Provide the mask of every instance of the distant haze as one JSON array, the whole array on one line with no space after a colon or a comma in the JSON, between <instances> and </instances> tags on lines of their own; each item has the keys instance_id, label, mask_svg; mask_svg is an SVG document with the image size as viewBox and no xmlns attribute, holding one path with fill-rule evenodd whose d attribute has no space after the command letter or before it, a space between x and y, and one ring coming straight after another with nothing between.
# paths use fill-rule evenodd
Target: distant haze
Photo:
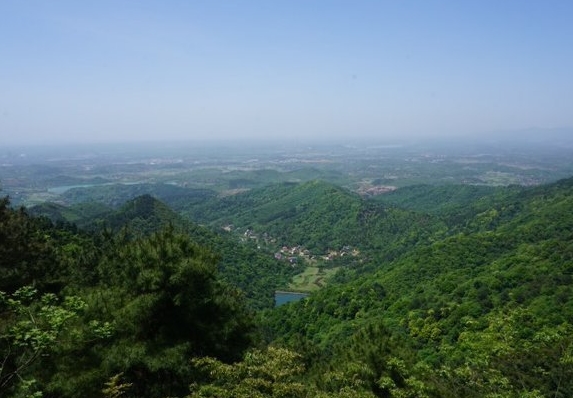
<instances>
[{"instance_id":1,"label":"distant haze","mask_svg":"<svg viewBox=\"0 0 573 398\"><path fill-rule=\"evenodd\" d=\"M186 140L294 140L309 139L473 137L500 132L570 131L573 121L573 1L305 1L63 1L28 0L0 3L0 145Z\"/></svg>"}]
</instances>

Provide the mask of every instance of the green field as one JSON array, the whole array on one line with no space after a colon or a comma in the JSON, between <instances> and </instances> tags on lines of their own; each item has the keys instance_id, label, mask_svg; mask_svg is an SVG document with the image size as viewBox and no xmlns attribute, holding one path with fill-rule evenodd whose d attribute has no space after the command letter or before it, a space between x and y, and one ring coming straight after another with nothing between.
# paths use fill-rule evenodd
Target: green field
<instances>
[{"instance_id":1,"label":"green field","mask_svg":"<svg viewBox=\"0 0 573 398\"><path fill-rule=\"evenodd\" d=\"M300 292L309 292L317 290L325 286L329 278L337 271L339 267L326 269L322 267L312 266L308 266L304 272L293 277L292 281L289 285L289 290Z\"/></svg>"}]
</instances>

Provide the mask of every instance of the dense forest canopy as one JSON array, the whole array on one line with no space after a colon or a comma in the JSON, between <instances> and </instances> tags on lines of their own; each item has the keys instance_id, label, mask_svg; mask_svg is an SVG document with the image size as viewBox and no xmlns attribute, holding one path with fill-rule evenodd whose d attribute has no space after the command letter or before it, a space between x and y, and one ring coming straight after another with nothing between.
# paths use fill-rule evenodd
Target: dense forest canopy
<instances>
[{"instance_id":1,"label":"dense forest canopy","mask_svg":"<svg viewBox=\"0 0 573 398\"><path fill-rule=\"evenodd\" d=\"M573 395L573 178L538 187L485 187L416 185L371 199L323 181L275 184L230 196L205 196L199 201L194 190L188 202L179 190L175 209L148 194L112 206L91 202L66 206L46 203L33 209L12 208L7 197L0 204L0 390L2 396L87 397L118 396L241 397L264 396L291 397L518 397L567 397ZM309 268L334 271L322 287L304 300L273 308L273 294ZM285 261L276 255L286 248L300 252L299 262Z\"/></svg>"},{"instance_id":2,"label":"dense forest canopy","mask_svg":"<svg viewBox=\"0 0 573 398\"><path fill-rule=\"evenodd\" d=\"M573 392L573 1L112 1L0 1L0 398L572 398Z\"/></svg>"}]
</instances>

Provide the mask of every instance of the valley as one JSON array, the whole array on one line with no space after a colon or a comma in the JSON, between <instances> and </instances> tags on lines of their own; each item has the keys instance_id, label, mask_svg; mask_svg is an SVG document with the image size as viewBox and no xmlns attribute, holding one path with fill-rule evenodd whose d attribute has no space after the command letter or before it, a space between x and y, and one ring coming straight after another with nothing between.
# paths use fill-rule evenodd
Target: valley
<instances>
[{"instance_id":1,"label":"valley","mask_svg":"<svg viewBox=\"0 0 573 398\"><path fill-rule=\"evenodd\" d=\"M571 155L564 146L547 158L547 147L522 149L532 155L528 161L505 147L497 155L472 152L468 146L429 149L416 146L361 148L321 147L290 152L245 150L196 151L192 158L167 154L91 157L28 160L1 166L4 198L0 214L0 344L7 366L0 371L0 391L16 396L22 391L40 391L50 397L98 396L104 384L125 383L126 396L270 396L280 389L282 396L367 397L398 397L569 396L573 389L570 363L573 347L573 235L573 187Z\"/></svg>"},{"instance_id":2,"label":"valley","mask_svg":"<svg viewBox=\"0 0 573 398\"><path fill-rule=\"evenodd\" d=\"M404 200L392 201L403 192L393 194L398 188L428 185L437 187L462 184L470 190L488 192L497 187L538 185L573 173L568 157L570 149L566 136L559 136L540 145L534 140L515 143L493 139L489 141L463 141L337 144L302 143L250 144L230 143L226 146L204 143L179 145L175 144L147 145L48 148L43 151L33 148L15 148L1 154L0 180L2 192L10 196L13 205L33 206L48 203L65 207L55 212L42 213L57 219L81 223L84 215L103 214L142 194L151 194L191 221L229 231L243 239L247 236L267 253L286 261L299 261L297 269L309 268L283 288L308 291L324 286L340 265L362 261L356 255L334 261L332 254L354 244L359 252L357 241L321 237L322 243L315 239L310 225L303 230L285 233L282 223L298 211L306 217L304 206L289 197L262 221L262 215L269 211L268 206L240 215L240 210L233 208L234 199L279 183L286 184L284 193L272 192L267 194L285 196L289 188L305 182L324 181L356 193L362 198L404 207ZM299 253L295 256L280 252L282 248L301 245L306 254ZM412 210L426 210L428 198L418 196L423 206L415 205ZM353 236L360 236L364 231L347 231ZM447 206L457 205L451 197ZM308 224L309 220L299 220L295 222ZM245 208L246 203L239 203L239 208ZM305 192L309 198L313 193Z\"/></svg>"},{"instance_id":3,"label":"valley","mask_svg":"<svg viewBox=\"0 0 573 398\"><path fill-rule=\"evenodd\" d=\"M573 398L573 2L529 1L45 1L2 1L0 16L0 398Z\"/></svg>"}]
</instances>

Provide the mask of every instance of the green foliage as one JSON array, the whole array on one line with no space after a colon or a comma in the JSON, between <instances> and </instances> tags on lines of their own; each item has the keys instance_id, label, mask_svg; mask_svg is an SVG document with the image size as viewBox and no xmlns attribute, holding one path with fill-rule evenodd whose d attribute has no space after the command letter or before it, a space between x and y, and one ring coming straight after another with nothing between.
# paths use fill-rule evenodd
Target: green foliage
<instances>
[{"instance_id":1,"label":"green foliage","mask_svg":"<svg viewBox=\"0 0 573 398\"><path fill-rule=\"evenodd\" d=\"M7 238L0 243L0 251L5 254L0 265L11 272L2 272L2 286L11 287L28 280L36 282L37 288L16 288L3 294L0 328L3 359L2 374L3 391L15 397L43 393L48 396L97 396L108 379L107 395L124 393L129 396L162 396L186 392L191 370L189 358L196 355L210 355L225 361L237 360L251 343L252 315L246 310L244 297L240 292L217 279L217 257L185 235L170 228L138 238L133 234L105 231L94 237L71 229L55 228L45 220L30 218L25 211L11 210L6 199L2 207L0 233ZM146 197L134 203L134 214L169 214L168 209ZM109 378L123 372L126 382ZM35 293L47 288L53 292ZM135 385L129 390L125 388L130 382ZM58 296L66 297L60 303Z\"/></svg>"},{"instance_id":2,"label":"green foliage","mask_svg":"<svg viewBox=\"0 0 573 398\"><path fill-rule=\"evenodd\" d=\"M197 378L202 381L191 383L191 393L188 398L216 397L220 398L283 397L299 398L312 397L374 397L362 388L360 382L350 383L328 391L322 390L307 382L302 382L305 371L300 355L286 349L270 347L263 351L257 350L246 354L243 361L228 365L211 358L198 358L193 360L193 364L197 369L198 373Z\"/></svg>"},{"instance_id":3,"label":"green foliage","mask_svg":"<svg viewBox=\"0 0 573 398\"><path fill-rule=\"evenodd\" d=\"M213 191L206 189L196 189L184 188L169 184L159 184L144 183L140 184L111 184L88 187L75 188L68 190L62 194L63 201L72 205L72 209L81 204L94 203L117 209L136 198L145 195L149 195L164 203L166 203L172 208L179 209L190 204L197 204L216 195Z\"/></svg>"},{"instance_id":4,"label":"green foliage","mask_svg":"<svg viewBox=\"0 0 573 398\"><path fill-rule=\"evenodd\" d=\"M191 372L189 358L198 355L210 355L225 361L240 359L243 351L251 344L252 317L246 310L241 293L217 280L216 257L207 250L197 245L186 236L167 229L147 237L133 240L121 235L100 260L96 285L83 291L90 308L86 315L102 321L90 324L96 334L107 337L102 341L91 341L68 349L82 353L82 360L67 354L57 361L57 370L47 388L59 396L91 395L100 390L105 380L121 372L126 383L133 383L126 396L170 396L185 392Z\"/></svg>"},{"instance_id":5,"label":"green foliage","mask_svg":"<svg viewBox=\"0 0 573 398\"><path fill-rule=\"evenodd\" d=\"M519 307L505 312L496 311L485 317L487 323L485 328L473 321L468 321L465 331L461 333L456 346L448 345L443 348L444 364L439 371L443 388L449 391L452 396L545 396L562 397L569 396L573 390L571 360L573 326L567 323L554 326L548 326L526 309Z\"/></svg>"},{"instance_id":6,"label":"green foliage","mask_svg":"<svg viewBox=\"0 0 573 398\"><path fill-rule=\"evenodd\" d=\"M93 265L93 258L96 251L93 240L84 234L79 233L77 229L67 225L56 228L47 219L30 217L25 209L14 210L9 207L9 202L7 198L0 200L0 290L10 293L25 285L33 285L40 290L56 292L73 279L78 280L85 276L77 271L77 267L83 269L87 278L90 269Z\"/></svg>"},{"instance_id":7,"label":"green foliage","mask_svg":"<svg viewBox=\"0 0 573 398\"><path fill-rule=\"evenodd\" d=\"M318 254L348 246L376 251L379 255L392 256L428 238L431 233L444 227L440 223L428 216L393 208L387 208L364 200L357 195L337 186L320 181L312 181L301 184L289 183L278 184L207 202L200 207L201 221L208 222L215 226L232 225L238 230L250 228L262 235L266 234L276 240L276 247L301 245Z\"/></svg>"},{"instance_id":8,"label":"green foliage","mask_svg":"<svg viewBox=\"0 0 573 398\"><path fill-rule=\"evenodd\" d=\"M149 195L145 195L126 202L121 208L102 217L90 221L84 219L83 224L89 229L111 234L118 233L126 239L131 239L135 237L144 237L167 228L172 228L178 232L191 236L194 241L218 254L218 261L217 266L221 279L242 290L245 294L249 305L253 308L269 308L273 306L274 290L286 287L290 279L298 270L277 261L268 253L261 252L256 246L248 242L240 244L233 235L218 233L185 220L164 204ZM91 270L87 270L81 274L88 275L92 274Z\"/></svg>"},{"instance_id":9,"label":"green foliage","mask_svg":"<svg viewBox=\"0 0 573 398\"><path fill-rule=\"evenodd\" d=\"M266 352L256 351L246 354L244 361L229 365L211 358L198 358L193 360L193 364L202 375L202 379L207 379L212 384L203 385L193 384L190 397L246 397L287 396L300 397L307 396L304 385L296 382L296 376L300 377L303 373L304 369L296 353L283 349L269 348Z\"/></svg>"},{"instance_id":10,"label":"green foliage","mask_svg":"<svg viewBox=\"0 0 573 398\"><path fill-rule=\"evenodd\" d=\"M542 189L530 189L520 197L509 194L489 209L477 212L445 236L440 233L434 235L432 243L420 245L376 267L363 267L361 274L334 279L340 281L300 302L280 307L265 316L270 336L290 346L301 348L310 355L305 358L320 377L327 362L334 374L345 375L345 365L366 366L365 378L372 391L391 396L421 396L425 394L441 396L571 396L573 388L569 383L570 333L573 314L573 292L571 288L571 261L573 257L573 180L566 180ZM396 358L409 372L396 375L391 366L390 358ZM385 327L372 330L371 321L376 318ZM361 336L356 341L350 336Z\"/></svg>"},{"instance_id":11,"label":"green foliage","mask_svg":"<svg viewBox=\"0 0 573 398\"><path fill-rule=\"evenodd\" d=\"M50 279L50 275L55 265L50 246L49 237L45 230L45 225L39 220L29 218L24 209L16 210L10 209L8 198L2 198L0 202L0 270L2 277L0 281L0 290L12 292L24 285L29 285L40 279L45 283Z\"/></svg>"},{"instance_id":12,"label":"green foliage","mask_svg":"<svg viewBox=\"0 0 573 398\"><path fill-rule=\"evenodd\" d=\"M122 374L120 373L113 376L105 383L105 388L102 389L102 392L106 398L118 398L122 396L132 387L133 383L122 383L121 380Z\"/></svg>"},{"instance_id":13,"label":"green foliage","mask_svg":"<svg viewBox=\"0 0 573 398\"><path fill-rule=\"evenodd\" d=\"M50 355L63 340L72 338L70 321L76 318L85 308L85 303L79 297L67 296L61 304L53 293L47 293L39 297L37 290L30 286L25 286L10 294L0 291L0 383L0 392L13 394L17 396L24 391L28 394L33 394L32 388L36 382L31 375L33 369L39 367L43 357Z\"/></svg>"},{"instance_id":14,"label":"green foliage","mask_svg":"<svg viewBox=\"0 0 573 398\"><path fill-rule=\"evenodd\" d=\"M437 196L426 204L433 217L367 202L341 188L318 182L279 185L201 204L212 224L225 223L256 229L282 242L297 243L320 250L341 245L356 245L364 256L354 264L338 263L341 269L328 286L310 295L307 299L271 310L264 299L272 300L272 290L299 270L282 265L248 242L239 244L232 234L219 234L183 221L176 213L151 197L140 197L99 223L111 226L92 236L66 226L54 227L44 219L31 219L24 210L11 210L6 199L0 207L0 282L4 289L0 327L4 359L1 376L11 375L5 391L10 395L87 396L111 396L253 396L514 397L573 396L573 287L573 178L540 188L491 190L468 188L456 194L449 188L432 189ZM275 342L270 348L253 349L254 318L245 306L247 297L255 308L268 308L257 317L264 342ZM424 205L416 195L427 188L412 189L412 204ZM13 383L19 373L25 382ZM35 286L20 289L26 281ZM230 285L244 287L245 294ZM450 201L440 208L439 200Z\"/></svg>"},{"instance_id":15,"label":"green foliage","mask_svg":"<svg viewBox=\"0 0 573 398\"><path fill-rule=\"evenodd\" d=\"M54 223L57 225L73 224L81 227L85 226L86 222L93 219L100 218L112 212L112 208L96 202L81 203L69 206L65 206L61 204L48 202L45 202L28 208L29 214L36 217L47 217Z\"/></svg>"},{"instance_id":16,"label":"green foliage","mask_svg":"<svg viewBox=\"0 0 573 398\"><path fill-rule=\"evenodd\" d=\"M481 185L459 185L449 184L447 185L413 185L400 188L394 191L377 196L373 199L379 202L417 211L438 215L448 213L455 213L463 211L469 206L474 206L479 203L486 203L489 205L495 201L497 192L506 196L510 190L505 187L497 187Z\"/></svg>"}]
</instances>

